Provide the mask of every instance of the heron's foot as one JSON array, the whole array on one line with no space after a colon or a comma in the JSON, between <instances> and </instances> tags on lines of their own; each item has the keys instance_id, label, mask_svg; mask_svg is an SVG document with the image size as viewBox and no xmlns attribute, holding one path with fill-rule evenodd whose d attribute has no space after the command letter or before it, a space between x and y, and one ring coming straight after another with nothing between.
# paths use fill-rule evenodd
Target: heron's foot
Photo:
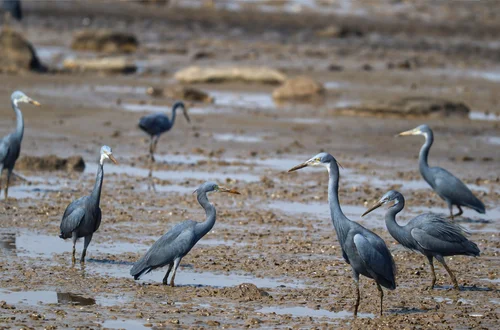
<instances>
[{"instance_id":1,"label":"heron's foot","mask_svg":"<svg viewBox=\"0 0 500 330\"><path fill-rule=\"evenodd\" d=\"M434 285L428 285L430 286L426 286L424 287L424 291L432 291L434 289Z\"/></svg>"},{"instance_id":2,"label":"heron's foot","mask_svg":"<svg viewBox=\"0 0 500 330\"><path fill-rule=\"evenodd\" d=\"M74 265L76 262L76 258L74 257L72 257L72 264Z\"/></svg>"},{"instance_id":3,"label":"heron's foot","mask_svg":"<svg viewBox=\"0 0 500 330\"><path fill-rule=\"evenodd\" d=\"M454 284L453 289L457 291L460 291L460 286L459 288L458 284Z\"/></svg>"},{"instance_id":4,"label":"heron's foot","mask_svg":"<svg viewBox=\"0 0 500 330\"><path fill-rule=\"evenodd\" d=\"M171 281L170 284L171 287L175 287L174 281Z\"/></svg>"},{"instance_id":5,"label":"heron's foot","mask_svg":"<svg viewBox=\"0 0 500 330\"><path fill-rule=\"evenodd\" d=\"M162 281L163 285L169 285L169 284L167 280L164 280Z\"/></svg>"}]
</instances>

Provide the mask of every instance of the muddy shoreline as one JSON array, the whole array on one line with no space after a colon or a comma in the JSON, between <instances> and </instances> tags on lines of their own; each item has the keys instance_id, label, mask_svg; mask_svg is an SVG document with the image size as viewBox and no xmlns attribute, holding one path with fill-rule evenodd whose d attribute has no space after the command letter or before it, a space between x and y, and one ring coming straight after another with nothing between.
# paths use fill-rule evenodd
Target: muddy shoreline
<instances>
[{"instance_id":1,"label":"muddy shoreline","mask_svg":"<svg viewBox=\"0 0 500 330\"><path fill-rule=\"evenodd\" d=\"M139 38L139 51L126 57L138 63L138 72L130 75L67 72L0 74L0 132L3 136L12 130L9 95L18 88L41 103L41 108L22 106L26 128L20 156L82 156L86 164L84 172L14 170L27 181L16 180L8 192L12 199L0 203L0 310L0 328L211 328L424 328L446 329L495 328L499 326L500 178L498 83L500 74L496 61L497 51L490 43L495 39L497 6L463 4L440 13L459 19L460 8L469 7L473 13L492 12L483 24L442 22L429 6L408 13L430 13L428 24L421 24L418 15L407 21L396 14L379 14L353 21L349 15L337 18L340 25L350 23L363 31L363 37L322 38L315 35L315 28L324 27L325 18L307 12L300 23L274 12L258 18L279 17L261 35L252 12L242 21L240 14L184 8L175 12L144 6L129 22L130 4L117 5L123 11L111 16L112 6L98 5L92 12L48 2L47 7L28 2L26 23L17 27L35 46L43 62L56 69L65 58L73 56L94 58L100 55L70 50L71 35L90 17L90 27L125 27ZM417 157L423 139L417 137L395 138L395 134L426 122L436 133L429 163L446 168L463 180L485 204L488 212L483 216L467 209L459 220L482 251L479 258L458 256L448 260L463 290L455 292L444 269L437 264L438 288L426 291L431 275L424 257L404 249L386 232L382 210L361 219L366 208L390 189L397 189L406 197L406 209L399 217L401 223L427 211L447 214L446 204L431 191L418 172ZM271 95L275 86L243 83L192 84L215 99L213 104L188 102L191 124L179 117L173 129L159 139L157 163L151 168L147 155L148 138L135 126L143 114L168 110L173 100L148 96L147 87L163 87L174 82L173 73L190 65L221 65L271 66L291 77L307 74L326 86L324 98L314 103L275 103ZM354 287L350 268L343 260L327 207L327 175L323 169L286 174L286 170L323 150L332 153L345 167L340 173L340 201L347 216L382 236L393 254L398 267L396 291L386 291L383 316L378 318L378 293L373 282L362 277L360 317L353 320ZM183 260L176 277L177 288L160 285L166 269L156 271L135 282L127 271L154 241L175 224L187 219L202 220L204 215L191 191L208 179L240 190L241 196L210 195L219 215L213 229ZM67 203L90 192L94 183L100 145L109 144L121 165L106 164L101 204L104 219L89 248L87 264L71 266L71 243L57 238L60 220ZM355 104L419 96L438 97L466 103L472 111L465 118L398 118L341 116L336 109ZM423 46L408 32L437 41L436 46ZM195 60L192 54L208 50L212 56ZM410 58L410 68L388 66ZM304 23L317 21L299 38ZM210 23L223 16L221 26ZM377 33L386 35L387 39L373 37Z\"/></svg>"}]
</instances>

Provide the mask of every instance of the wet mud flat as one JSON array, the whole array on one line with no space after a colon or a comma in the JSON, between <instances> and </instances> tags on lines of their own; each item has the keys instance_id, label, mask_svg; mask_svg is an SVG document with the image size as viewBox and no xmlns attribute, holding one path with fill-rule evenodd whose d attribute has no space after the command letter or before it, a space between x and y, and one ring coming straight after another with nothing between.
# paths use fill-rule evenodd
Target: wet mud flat
<instances>
[{"instance_id":1,"label":"wet mud flat","mask_svg":"<svg viewBox=\"0 0 500 330\"><path fill-rule=\"evenodd\" d=\"M498 119L496 67L489 61L479 63L471 57L409 47L395 43L376 53L358 37L337 43L307 42L297 39L281 41L271 36L264 45L244 30L243 37L261 56L239 60L239 64L271 64L293 74L313 75L327 86L326 98L318 104L276 104L271 97L273 86L236 83L195 85L215 97L214 104L189 104L192 125L178 119L174 128L159 140L157 163L150 167L147 156L148 139L135 127L140 116L157 111L169 111L169 101L153 99L145 93L147 87L171 81L172 72L192 63L189 57L164 53L158 63L154 53L144 46L141 55L145 70L133 75L68 74L38 75L0 75L1 116L9 119L8 96L18 88L44 104L39 110L23 106L26 127L22 154L70 156L82 155L87 165L83 173L58 171L49 172L17 171L26 181L16 180L10 190L11 201L0 203L0 305L0 327L51 328L79 327L104 328L353 328L406 327L459 328L498 328L499 324L500 212L499 154L495 152L500 135ZM393 138L394 134L421 124L423 119L348 117L335 115L335 107L368 100L420 95L436 95L466 102L473 109L470 118L444 118L424 119L435 130L435 142L430 155L430 164L444 167L465 181L487 206L485 216L469 210L457 221L468 230L482 252L480 258L454 257L448 262L463 289L455 293L443 268L437 265L438 286L434 291L425 290L431 279L425 258L402 248L386 231L382 209L363 219L359 216L388 189L397 189L407 197L406 211L399 217L403 223L420 213L429 211L447 214L446 205L427 186L418 173L416 156L423 141L419 138ZM332 153L344 166L340 173L340 198L346 215L378 233L388 244L398 267L396 291L386 291L383 317L378 317L378 294L374 282L361 278L361 317L353 320L354 287L349 266L343 261L327 208L327 173L322 169L289 174L285 171L322 150ZM217 208L218 219L212 231L182 260L173 289L160 284L166 269L154 272L135 282L127 272L153 242L175 224L186 219L203 220L204 214L191 191L208 179L240 190L242 196L209 195ZM110 145L121 165L106 165L101 205L104 219L89 248L87 264L71 266L71 242L58 239L59 223L67 203L93 189L98 151L102 144ZM155 41L141 22L132 24L134 31L155 46L181 42L190 51L200 48L202 38L216 56L201 63L232 63L227 47L240 54L249 50L240 37L224 36L223 44L217 31L194 32L182 25ZM33 11L25 34L40 37L34 46L50 47L45 59L59 61L50 51L68 56L69 32L58 38L58 23L75 29L71 19L49 18L56 27L45 26L41 37L39 28L44 17ZM411 55L423 60L424 69L392 70L386 65ZM0 121L0 132L5 135L13 125L8 119ZM347 55L323 56L326 51L348 49ZM340 72L324 70L334 61L345 68ZM115 16L105 23L97 19L93 24L117 24L123 19ZM277 56L293 48L288 59ZM173 36L181 30L185 39ZM368 62L373 70L361 69ZM435 63L448 62L444 69ZM359 46L355 56L348 56Z\"/></svg>"}]
</instances>

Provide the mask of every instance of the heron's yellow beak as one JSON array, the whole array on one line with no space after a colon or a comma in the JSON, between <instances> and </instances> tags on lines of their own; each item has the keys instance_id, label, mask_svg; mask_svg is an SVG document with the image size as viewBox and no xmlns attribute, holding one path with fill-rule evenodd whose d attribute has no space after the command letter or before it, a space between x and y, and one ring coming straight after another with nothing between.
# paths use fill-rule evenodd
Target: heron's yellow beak
<instances>
[{"instance_id":1,"label":"heron's yellow beak","mask_svg":"<svg viewBox=\"0 0 500 330\"><path fill-rule=\"evenodd\" d=\"M223 187L219 187L219 192L224 192L234 194L239 194L241 193L236 190Z\"/></svg>"},{"instance_id":2,"label":"heron's yellow beak","mask_svg":"<svg viewBox=\"0 0 500 330\"><path fill-rule=\"evenodd\" d=\"M112 154L109 154L108 157L114 164L118 164L118 162Z\"/></svg>"},{"instance_id":3,"label":"heron's yellow beak","mask_svg":"<svg viewBox=\"0 0 500 330\"><path fill-rule=\"evenodd\" d=\"M190 117L188 116L187 109L185 108L183 108L183 113L188 123L190 123Z\"/></svg>"},{"instance_id":4,"label":"heron's yellow beak","mask_svg":"<svg viewBox=\"0 0 500 330\"><path fill-rule=\"evenodd\" d=\"M310 165L310 162L308 161L306 162L305 162L301 164L295 166L288 170L288 172L291 172L301 169Z\"/></svg>"},{"instance_id":5,"label":"heron's yellow beak","mask_svg":"<svg viewBox=\"0 0 500 330\"><path fill-rule=\"evenodd\" d=\"M396 135L397 136L404 136L413 135L417 135L421 134L421 131L418 129L416 128L414 129L402 132Z\"/></svg>"},{"instance_id":6,"label":"heron's yellow beak","mask_svg":"<svg viewBox=\"0 0 500 330\"><path fill-rule=\"evenodd\" d=\"M34 105L36 106L40 106L41 104L39 102L32 99L29 99L28 103L29 101L29 103Z\"/></svg>"},{"instance_id":7,"label":"heron's yellow beak","mask_svg":"<svg viewBox=\"0 0 500 330\"><path fill-rule=\"evenodd\" d=\"M384 204L384 202L380 201L378 202L369 209L362 214L362 217L378 208Z\"/></svg>"}]
</instances>

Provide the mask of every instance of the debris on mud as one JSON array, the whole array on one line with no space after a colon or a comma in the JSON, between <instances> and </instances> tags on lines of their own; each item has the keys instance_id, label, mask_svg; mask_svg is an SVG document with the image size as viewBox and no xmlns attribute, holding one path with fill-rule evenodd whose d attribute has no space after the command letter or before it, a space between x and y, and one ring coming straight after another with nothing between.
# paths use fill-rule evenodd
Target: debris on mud
<instances>
[{"instance_id":1,"label":"debris on mud","mask_svg":"<svg viewBox=\"0 0 500 330\"><path fill-rule=\"evenodd\" d=\"M105 57L107 58L87 59L68 59L64 60L63 65L66 69L84 71L101 71L111 73L134 73L137 69L136 64L127 59L122 57Z\"/></svg>"},{"instance_id":2,"label":"debris on mud","mask_svg":"<svg viewBox=\"0 0 500 330\"><path fill-rule=\"evenodd\" d=\"M463 103L459 102L455 102L443 99L428 97L407 97L392 101L385 103L381 102L367 103L334 109L335 114L359 116L403 117L408 118L431 117L436 118L453 116L466 118L470 111L469 107Z\"/></svg>"},{"instance_id":3,"label":"debris on mud","mask_svg":"<svg viewBox=\"0 0 500 330\"><path fill-rule=\"evenodd\" d=\"M8 28L4 28L0 33L0 71L7 72L16 72L22 70L29 70L41 72L45 72L47 69L40 61L32 44L19 33Z\"/></svg>"},{"instance_id":4,"label":"debris on mud","mask_svg":"<svg viewBox=\"0 0 500 330\"><path fill-rule=\"evenodd\" d=\"M199 89L192 87L188 86L176 85L171 85L164 88L154 87L150 87L146 90L148 94L154 97L165 97L173 99L180 99L186 101L200 102L207 103L214 103L214 98L207 93Z\"/></svg>"},{"instance_id":5,"label":"debris on mud","mask_svg":"<svg viewBox=\"0 0 500 330\"><path fill-rule=\"evenodd\" d=\"M259 288L253 284L249 283L243 283L237 286L220 289L218 293L224 297L236 300L249 301L257 300L269 296L269 293Z\"/></svg>"},{"instance_id":6,"label":"debris on mud","mask_svg":"<svg viewBox=\"0 0 500 330\"><path fill-rule=\"evenodd\" d=\"M187 83L217 83L231 81L238 81L259 83L272 84L278 84L283 83L286 79L286 75L277 70L265 67L206 67L193 66L182 69L175 74L175 79L180 82Z\"/></svg>"},{"instance_id":7,"label":"debris on mud","mask_svg":"<svg viewBox=\"0 0 500 330\"><path fill-rule=\"evenodd\" d=\"M317 97L323 95L325 90L322 84L309 77L303 76L299 76L286 80L284 84L274 90L272 94L273 98L277 100L297 99L298 100L310 100Z\"/></svg>"},{"instance_id":8,"label":"debris on mud","mask_svg":"<svg viewBox=\"0 0 500 330\"><path fill-rule=\"evenodd\" d=\"M58 171L56 170L75 171L82 172L85 168L85 162L81 156L73 156L66 158L60 158L54 155L50 155L48 156L24 156L16 162L16 169L21 170L44 171Z\"/></svg>"},{"instance_id":9,"label":"debris on mud","mask_svg":"<svg viewBox=\"0 0 500 330\"><path fill-rule=\"evenodd\" d=\"M93 51L107 53L132 53L136 51L139 44L137 39L132 33L104 30L83 30L75 33L70 47L75 50L88 51Z\"/></svg>"}]
</instances>

